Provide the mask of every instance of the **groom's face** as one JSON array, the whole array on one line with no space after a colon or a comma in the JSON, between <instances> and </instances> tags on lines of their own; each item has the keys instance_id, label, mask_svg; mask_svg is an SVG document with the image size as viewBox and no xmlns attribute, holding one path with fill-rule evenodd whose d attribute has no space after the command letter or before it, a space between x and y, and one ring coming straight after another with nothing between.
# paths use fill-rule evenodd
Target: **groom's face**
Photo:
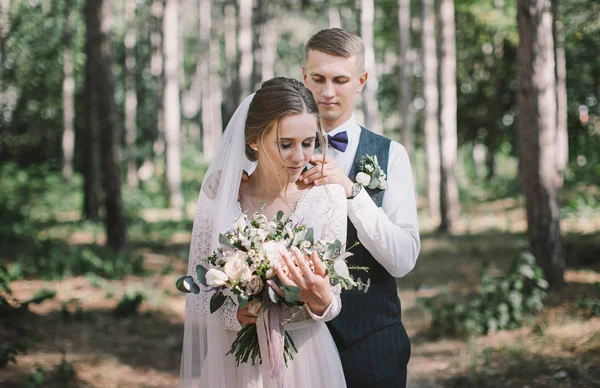
<instances>
[{"instance_id":1,"label":"groom's face","mask_svg":"<svg viewBox=\"0 0 600 388\"><path fill-rule=\"evenodd\" d=\"M366 82L368 74L362 70L363 66L355 56L347 58L328 54L317 50L310 50L305 61L305 65L302 69L304 83L312 93L317 103L324 128L329 131L339 126L349 119L353 111L357 94L361 92Z\"/></svg>"}]
</instances>

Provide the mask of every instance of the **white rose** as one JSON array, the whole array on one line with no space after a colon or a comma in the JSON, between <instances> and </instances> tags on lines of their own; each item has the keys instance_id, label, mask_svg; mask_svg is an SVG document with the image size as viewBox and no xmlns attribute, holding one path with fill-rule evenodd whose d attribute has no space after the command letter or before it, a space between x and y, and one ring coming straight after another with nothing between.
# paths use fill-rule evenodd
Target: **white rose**
<instances>
[{"instance_id":1,"label":"white rose","mask_svg":"<svg viewBox=\"0 0 600 388\"><path fill-rule=\"evenodd\" d=\"M228 275L225 273L219 270L212 268L207 271L207 272L205 276L207 284L212 287L216 287L224 285L228 280Z\"/></svg>"},{"instance_id":2,"label":"white rose","mask_svg":"<svg viewBox=\"0 0 600 388\"><path fill-rule=\"evenodd\" d=\"M356 182L364 186L366 186L370 183L371 177L367 174L363 172L359 172L356 176Z\"/></svg>"},{"instance_id":3,"label":"white rose","mask_svg":"<svg viewBox=\"0 0 600 388\"><path fill-rule=\"evenodd\" d=\"M224 266L223 270L228 277L230 281L234 281L243 282L248 281L252 275L251 271L248 265L244 260L237 258L233 258L228 260Z\"/></svg>"},{"instance_id":4,"label":"white rose","mask_svg":"<svg viewBox=\"0 0 600 388\"><path fill-rule=\"evenodd\" d=\"M287 249L286 246L279 242L273 241L269 241L271 242L264 243L263 246L264 254L267 259L272 262L275 260L279 259L280 255L280 252L284 252L288 250Z\"/></svg>"},{"instance_id":5,"label":"white rose","mask_svg":"<svg viewBox=\"0 0 600 388\"><path fill-rule=\"evenodd\" d=\"M388 186L388 182L385 180L383 180L380 182L383 189L383 190L387 190L389 185Z\"/></svg>"},{"instance_id":6,"label":"white rose","mask_svg":"<svg viewBox=\"0 0 600 388\"><path fill-rule=\"evenodd\" d=\"M225 256L224 261L228 261L236 259L243 260L245 261L248 257L248 255L246 252L238 250L234 250L236 251L228 251L226 255Z\"/></svg>"}]
</instances>

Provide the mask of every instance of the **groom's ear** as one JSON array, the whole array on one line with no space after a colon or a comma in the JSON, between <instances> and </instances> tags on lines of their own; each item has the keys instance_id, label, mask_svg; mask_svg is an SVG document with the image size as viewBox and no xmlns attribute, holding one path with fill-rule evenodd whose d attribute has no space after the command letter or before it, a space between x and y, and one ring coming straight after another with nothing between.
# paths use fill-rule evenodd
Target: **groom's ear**
<instances>
[{"instance_id":1,"label":"groom's ear","mask_svg":"<svg viewBox=\"0 0 600 388\"><path fill-rule=\"evenodd\" d=\"M301 67L302 74L302 78L305 86L307 85L307 74L306 70L304 66Z\"/></svg>"},{"instance_id":2,"label":"groom's ear","mask_svg":"<svg viewBox=\"0 0 600 388\"><path fill-rule=\"evenodd\" d=\"M367 73L366 71L362 73L359 78L359 84L357 89L357 93L359 93L362 91L366 84L368 77L368 71Z\"/></svg>"}]
</instances>

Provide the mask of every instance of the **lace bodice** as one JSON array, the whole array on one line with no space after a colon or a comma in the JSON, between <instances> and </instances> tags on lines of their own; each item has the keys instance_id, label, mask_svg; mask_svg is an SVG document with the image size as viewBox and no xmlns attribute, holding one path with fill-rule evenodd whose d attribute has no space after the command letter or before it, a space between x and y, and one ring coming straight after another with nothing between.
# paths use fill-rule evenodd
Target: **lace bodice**
<instances>
[{"instance_id":1,"label":"lace bodice","mask_svg":"<svg viewBox=\"0 0 600 388\"><path fill-rule=\"evenodd\" d=\"M333 241L337 239L345 243L347 223L346 200L344 189L338 185L326 185L314 187L301 195L291 219L295 222L302 223L313 229L315 240L324 240ZM200 263L202 258L207 257L212 253L210 249L213 218L211 201L202 191L199 198L194 225L188 272L197 281L195 267ZM320 321L329 321L339 314L341 308L340 289L337 285L333 288L334 298L332 303L322 316L316 316L304 306L293 307L284 309L284 318L286 322L297 322L312 319ZM209 314L209 301L213 293L201 286L201 291L198 295L188 294L187 307L193 315L201 319ZM241 329L237 316L237 307L236 303L230 297L219 311L223 324L227 329L236 331ZM241 214L240 206L231 223Z\"/></svg>"}]
</instances>

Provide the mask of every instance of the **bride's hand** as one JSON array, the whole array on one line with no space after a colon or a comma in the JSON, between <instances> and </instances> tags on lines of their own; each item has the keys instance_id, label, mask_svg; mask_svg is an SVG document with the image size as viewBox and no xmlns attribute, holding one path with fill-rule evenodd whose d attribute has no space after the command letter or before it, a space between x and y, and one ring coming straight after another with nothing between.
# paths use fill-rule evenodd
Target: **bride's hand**
<instances>
[{"instance_id":1,"label":"bride's hand","mask_svg":"<svg viewBox=\"0 0 600 388\"><path fill-rule=\"evenodd\" d=\"M249 306L248 304L243 308L238 308L237 314L237 318L239 322L243 325L252 324L256 324L257 316L253 314L249 311Z\"/></svg>"},{"instance_id":2,"label":"bride's hand","mask_svg":"<svg viewBox=\"0 0 600 388\"><path fill-rule=\"evenodd\" d=\"M276 273L283 284L299 287L301 289L300 296L300 300L305 302L313 313L317 315L322 315L333 300L333 296L329 279L327 275L326 267L314 251L311 257L316 272L312 271L309 265L307 257L301 253L299 249L292 247L291 249L298 266L294 265L294 260L285 252L281 256L289 271L289 276L285 274L281 266L275 268ZM269 285L281 296L283 296L283 292L273 281L269 281Z\"/></svg>"}]
</instances>

